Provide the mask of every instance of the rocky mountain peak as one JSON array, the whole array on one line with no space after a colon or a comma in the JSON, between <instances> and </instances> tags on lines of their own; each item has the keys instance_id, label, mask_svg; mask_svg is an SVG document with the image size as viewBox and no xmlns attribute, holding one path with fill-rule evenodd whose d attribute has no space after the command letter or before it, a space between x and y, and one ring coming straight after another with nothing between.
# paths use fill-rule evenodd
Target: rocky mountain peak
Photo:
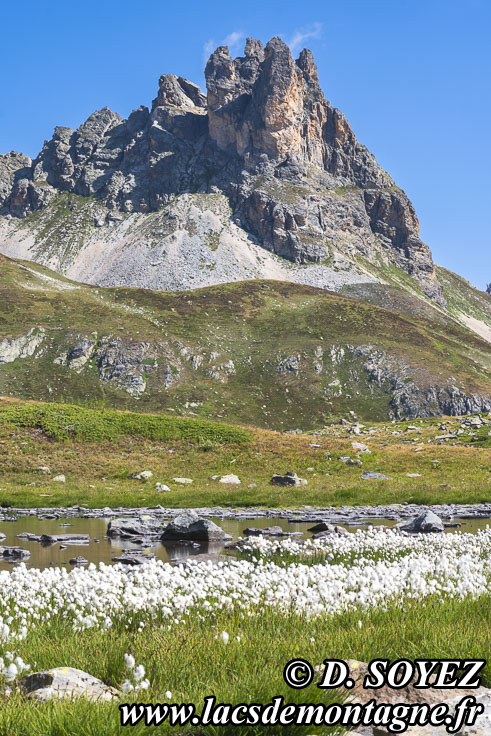
<instances>
[{"instance_id":1,"label":"rocky mountain peak","mask_svg":"<svg viewBox=\"0 0 491 736\"><path fill-rule=\"evenodd\" d=\"M300 54L296 62L299 67L303 71L306 81L314 84L318 84L318 74L317 69L312 52L307 49L303 49Z\"/></svg>"},{"instance_id":2,"label":"rocky mountain peak","mask_svg":"<svg viewBox=\"0 0 491 736\"><path fill-rule=\"evenodd\" d=\"M248 37L242 57L232 58L226 45L214 50L205 66L206 96L195 83L173 74L163 74L150 111L142 105L125 120L107 107L92 114L77 130L58 126L34 161L15 153L0 157L0 215L23 217L36 210L45 209L62 191L96 199L98 204L93 217L98 227L115 221L109 210L127 213L156 211L168 206L181 194L222 194L229 201L232 223L257 245L298 264L336 262L339 256L398 266L416 279L424 292L443 305L444 301L429 249L419 238L419 224L411 202L355 136L346 118L323 96L312 52L305 48L295 61L287 44L276 36L264 48L261 42Z\"/></svg>"},{"instance_id":3,"label":"rocky mountain peak","mask_svg":"<svg viewBox=\"0 0 491 736\"><path fill-rule=\"evenodd\" d=\"M185 107L192 108L206 108L206 97L202 92L198 86L183 78L172 74L163 74L159 80L159 90L157 98L153 102L152 109L161 106Z\"/></svg>"},{"instance_id":4,"label":"rocky mountain peak","mask_svg":"<svg viewBox=\"0 0 491 736\"><path fill-rule=\"evenodd\" d=\"M256 58L260 62L264 59L264 48L262 42L249 37L246 39L246 43L244 51L244 55L247 57L251 57Z\"/></svg>"},{"instance_id":5,"label":"rocky mountain peak","mask_svg":"<svg viewBox=\"0 0 491 736\"><path fill-rule=\"evenodd\" d=\"M226 46L219 47L210 57L205 70L208 103L209 135L219 147L246 158L248 166L255 165L263 155L274 161L290 160L304 165L311 163L335 175L345 178L348 183L365 187L391 186L394 182L377 164L373 156L358 143L345 117L326 100L319 86L318 75L312 52L304 48L297 60L293 60L289 47L279 37L275 37L264 47L258 42L248 38L244 57L232 59Z\"/></svg>"}]
</instances>

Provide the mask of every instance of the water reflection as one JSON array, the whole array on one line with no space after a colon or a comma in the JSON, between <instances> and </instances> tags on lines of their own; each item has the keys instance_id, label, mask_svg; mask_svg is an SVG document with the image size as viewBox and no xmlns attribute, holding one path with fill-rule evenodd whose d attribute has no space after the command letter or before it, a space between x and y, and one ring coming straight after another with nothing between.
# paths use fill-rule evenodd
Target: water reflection
<instances>
[{"instance_id":1,"label":"water reflection","mask_svg":"<svg viewBox=\"0 0 491 736\"><path fill-rule=\"evenodd\" d=\"M159 541L143 542L107 537L108 518L104 519L93 518L83 519L75 518L43 519L25 516L13 521L0 521L0 532L6 535L6 539L0 541L0 546L16 546L30 551L30 558L25 563L40 569L54 565L61 565L70 567L69 560L80 555L84 557L90 562L112 564L112 558L122 555L125 550L129 552L134 551L153 554L163 561L182 560L192 555L222 553L223 545L219 543L203 544L190 543L178 544L168 542L164 544ZM243 535L243 530L249 526L263 528L275 525L289 532L302 532L305 539L312 535L307 531L314 523L291 523L285 518L265 518L253 519L244 517L239 520L213 519L227 534L231 535L234 540ZM46 544L16 536L26 534L40 537L44 534L52 535L71 534L88 534L89 541L85 543L67 541L62 543ZM490 523L490 519L462 520L461 532L474 532ZM358 528L366 528L369 523L391 526L395 524L395 520L379 519L369 520L365 519L358 524L345 527L352 533ZM0 570L12 570L12 564L0 559Z\"/></svg>"}]
</instances>

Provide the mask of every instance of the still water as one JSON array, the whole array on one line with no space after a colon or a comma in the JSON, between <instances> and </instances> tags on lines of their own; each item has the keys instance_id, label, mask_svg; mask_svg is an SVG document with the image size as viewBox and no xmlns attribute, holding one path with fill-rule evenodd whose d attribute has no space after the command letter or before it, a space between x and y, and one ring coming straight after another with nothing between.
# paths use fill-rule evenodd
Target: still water
<instances>
[{"instance_id":1,"label":"still water","mask_svg":"<svg viewBox=\"0 0 491 736\"><path fill-rule=\"evenodd\" d=\"M109 519L91 519L73 518L49 520L26 516L10 522L0 521L0 532L6 535L6 539L0 541L0 546L17 546L30 551L30 557L24 564L42 569L54 564L70 567L69 560L74 557L83 556L90 562L111 564L113 558L122 554L123 550L135 550L151 552L163 561L182 559L191 555L216 552L222 552L223 544L202 545L198 548L187 546L165 546L158 541L143 545L133 543L127 540L111 539L106 536ZM312 535L307 531L314 523L292 523L283 518L259 518L248 520L226 520L212 519L228 533L234 540L243 535L243 530L248 527L264 528L275 525L289 532L302 532L302 538L308 538ZM60 549L60 543L44 547L38 542L17 538L17 535L26 532L39 536L43 534L64 534L69 533L88 534L90 538L89 544L79 544L69 543L67 549ZM464 520L459 531L475 533L491 523L491 519ZM396 522L380 519L366 520L358 525L351 525L346 527L351 533L360 528L366 528L368 524L392 526ZM0 560L0 570L13 570L13 564ZM448 529L447 534L456 530Z\"/></svg>"}]
</instances>

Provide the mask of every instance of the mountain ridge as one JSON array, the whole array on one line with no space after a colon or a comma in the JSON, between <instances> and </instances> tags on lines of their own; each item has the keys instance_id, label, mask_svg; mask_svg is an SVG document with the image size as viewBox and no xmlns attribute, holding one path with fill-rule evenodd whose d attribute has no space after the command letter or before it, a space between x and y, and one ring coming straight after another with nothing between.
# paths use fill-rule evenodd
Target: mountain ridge
<instances>
[{"instance_id":1,"label":"mountain ridge","mask_svg":"<svg viewBox=\"0 0 491 736\"><path fill-rule=\"evenodd\" d=\"M0 157L0 213L5 221L2 235L8 255L28 255L19 247L17 219L58 207L60 198L69 193L83 198L87 205L86 228L91 231L78 245L79 252L90 251L90 259L102 259L103 244L95 245L94 230L107 231L134 216L168 212L156 238L164 267L168 250L189 247L196 229L201 242L207 236L220 245L222 232L236 228L231 238L240 250L243 240L298 266L311 264L322 266L333 259L345 259L358 280L364 280L354 262L358 258L402 269L416 280L425 294L444 307L445 301L428 246L419 238L419 224L412 204L366 148L358 142L344 115L327 101L320 89L313 54L305 48L294 61L287 45L277 36L264 47L260 42L248 38L243 56L232 59L227 47L218 47L206 65L207 96L194 83L172 74L161 75L158 93L150 109L140 106L125 120L107 108L94 112L76 131L59 126L33 162L20 154L11 153ZM223 197L230 211L221 213L214 227L207 227L208 213L188 228L174 207L181 196ZM31 258L67 273L71 254L61 241L54 260L31 246ZM145 240L145 234L135 227L135 240Z\"/></svg>"}]
</instances>

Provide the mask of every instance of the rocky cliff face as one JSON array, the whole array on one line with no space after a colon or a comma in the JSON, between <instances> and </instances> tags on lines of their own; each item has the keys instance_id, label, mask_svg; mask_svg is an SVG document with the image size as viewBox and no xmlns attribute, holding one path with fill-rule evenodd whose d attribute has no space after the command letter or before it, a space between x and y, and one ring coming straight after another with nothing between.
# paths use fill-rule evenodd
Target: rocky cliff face
<instances>
[{"instance_id":1,"label":"rocky cliff face","mask_svg":"<svg viewBox=\"0 0 491 736\"><path fill-rule=\"evenodd\" d=\"M418 221L410 201L355 136L345 117L326 100L319 86L316 67L311 52L305 49L294 61L286 44L276 37L264 49L260 42L248 38L243 57L232 59L226 46L217 48L206 65L207 96L190 81L167 73L160 78L158 94L150 109L141 106L125 120L107 108L97 111L76 131L59 126L34 161L15 153L0 157L0 215L20 218L47 207L62 191L96 199L102 207L94 209L94 220L99 227L109 225L121 213L147 213L160 210L182 193L225 194L231 206L231 221L258 245L296 264L323 263L341 251L353 259L397 266L417 279L423 291L441 304L445 304L428 247L420 240Z\"/></svg>"}]
</instances>

